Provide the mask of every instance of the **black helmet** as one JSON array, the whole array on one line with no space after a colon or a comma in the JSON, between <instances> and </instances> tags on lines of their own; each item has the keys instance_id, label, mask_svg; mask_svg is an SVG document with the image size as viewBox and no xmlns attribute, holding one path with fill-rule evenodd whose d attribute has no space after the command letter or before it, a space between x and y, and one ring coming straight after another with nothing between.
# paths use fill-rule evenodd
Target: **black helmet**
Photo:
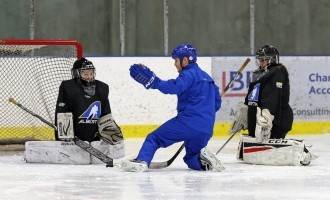
<instances>
[{"instance_id":1,"label":"black helmet","mask_svg":"<svg viewBox=\"0 0 330 200\"><path fill-rule=\"evenodd\" d=\"M273 64L279 64L279 53L277 49L274 46L270 45L265 45L259 49L256 53L256 60L258 61L260 59L265 59L269 60L269 61L268 65Z\"/></svg>"},{"instance_id":2,"label":"black helmet","mask_svg":"<svg viewBox=\"0 0 330 200\"><path fill-rule=\"evenodd\" d=\"M96 73L95 72L95 68L92 62L83 57L74 62L73 67L71 70L72 78L80 80L82 84L86 86L90 86L95 84L95 77ZM81 73L84 70L93 70L93 78L89 80L86 80L82 78Z\"/></svg>"}]
</instances>

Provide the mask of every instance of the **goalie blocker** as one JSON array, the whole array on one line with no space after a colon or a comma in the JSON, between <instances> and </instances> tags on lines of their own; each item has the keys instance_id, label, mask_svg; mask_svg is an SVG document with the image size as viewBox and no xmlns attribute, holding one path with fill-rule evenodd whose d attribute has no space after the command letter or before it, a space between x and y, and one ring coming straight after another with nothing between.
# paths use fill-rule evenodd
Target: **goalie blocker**
<instances>
[{"instance_id":1,"label":"goalie blocker","mask_svg":"<svg viewBox=\"0 0 330 200\"><path fill-rule=\"evenodd\" d=\"M287 139L269 139L261 143L257 142L256 138L244 135L241 135L237 153L237 159L252 164L266 165L283 166L288 166L309 165L311 161L317 157L310 153L306 148L303 140Z\"/></svg>"},{"instance_id":2,"label":"goalie blocker","mask_svg":"<svg viewBox=\"0 0 330 200\"><path fill-rule=\"evenodd\" d=\"M72 113L68 112L69 113L58 113L57 116L57 130L58 138L61 140L66 141L70 141L74 138L73 121L73 117Z\"/></svg>"}]
</instances>

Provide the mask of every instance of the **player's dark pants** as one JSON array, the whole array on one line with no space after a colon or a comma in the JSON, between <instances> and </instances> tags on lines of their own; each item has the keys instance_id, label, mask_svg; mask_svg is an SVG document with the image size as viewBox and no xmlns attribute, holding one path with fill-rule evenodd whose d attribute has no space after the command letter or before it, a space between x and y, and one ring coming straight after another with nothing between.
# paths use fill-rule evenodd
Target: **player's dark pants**
<instances>
[{"instance_id":1,"label":"player's dark pants","mask_svg":"<svg viewBox=\"0 0 330 200\"><path fill-rule=\"evenodd\" d=\"M148 135L136 159L146 161L149 165L157 149L161 148L165 148L175 143L182 141L185 143L186 154L183 159L189 168L196 170L202 170L199 157L201 149L205 147L210 139L212 135L210 134L202 133L192 129L181 123L179 119L175 117L166 122L157 129Z\"/></svg>"}]
</instances>

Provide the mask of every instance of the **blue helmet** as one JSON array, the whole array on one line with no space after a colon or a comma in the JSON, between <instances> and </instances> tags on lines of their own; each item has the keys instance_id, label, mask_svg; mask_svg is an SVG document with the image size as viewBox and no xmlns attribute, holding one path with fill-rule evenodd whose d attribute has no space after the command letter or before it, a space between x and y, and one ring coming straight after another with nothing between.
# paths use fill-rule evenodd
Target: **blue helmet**
<instances>
[{"instance_id":1,"label":"blue helmet","mask_svg":"<svg viewBox=\"0 0 330 200\"><path fill-rule=\"evenodd\" d=\"M184 57L188 57L189 61L189 63L193 63L197 61L197 57L196 48L191 45L192 44L186 43L184 43L180 45L173 49L172 54L172 58L179 58L181 62L182 61Z\"/></svg>"}]
</instances>

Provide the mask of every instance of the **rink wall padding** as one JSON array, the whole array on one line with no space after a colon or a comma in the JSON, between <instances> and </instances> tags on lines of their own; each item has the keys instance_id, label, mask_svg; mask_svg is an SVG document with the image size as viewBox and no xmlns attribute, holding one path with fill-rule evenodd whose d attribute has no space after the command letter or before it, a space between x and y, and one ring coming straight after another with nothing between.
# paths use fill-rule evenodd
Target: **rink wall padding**
<instances>
[{"instance_id":1,"label":"rink wall padding","mask_svg":"<svg viewBox=\"0 0 330 200\"><path fill-rule=\"evenodd\" d=\"M291 135L312 134L323 134L330 133L330 122L294 122L292 130L288 133ZM120 125L125 138L138 138L145 137L160 126L160 124L144 124L142 125ZM216 123L214 129L214 137L224 137L228 136L228 132L231 126L230 121L225 123ZM43 132L42 135L43 138L47 138L50 140L54 140L54 131L50 128L49 131ZM33 137L27 138L23 134L17 136L25 141L32 140L39 140L38 134L33 135ZM19 130L20 134L24 129L29 132L31 131L31 127L10 127L10 128ZM0 134L0 139L2 140L11 139ZM7 127L0 127L0 132L6 128ZM247 133L247 131L243 131L240 133Z\"/></svg>"},{"instance_id":2,"label":"rink wall padding","mask_svg":"<svg viewBox=\"0 0 330 200\"><path fill-rule=\"evenodd\" d=\"M330 133L330 122L294 122L292 130L288 133L288 135L292 135L313 134L321 134ZM129 125L127 126L123 125L122 128L125 137L128 138L134 138L145 137L154 130L161 125ZM231 122L226 122L228 123L216 123L214 129L214 137L228 137L229 133L228 132L231 126ZM240 132L242 133L247 133L247 130L243 131Z\"/></svg>"},{"instance_id":3,"label":"rink wall padding","mask_svg":"<svg viewBox=\"0 0 330 200\"><path fill-rule=\"evenodd\" d=\"M129 75L129 66L135 63L142 63L149 67L160 78L164 80L176 78L178 74L174 65L174 61L169 57L89 57L96 67L96 78L108 84L110 89L109 96L113 116L127 138L144 137L166 121L176 115L176 107L177 99L175 95L165 95L156 90L147 90L141 85L135 82ZM330 64L330 56L282 56L280 60L287 68L289 73L291 88L290 104L294 112L294 122L292 131L288 134L317 134L330 133L330 110L329 106L330 88L330 77L328 67ZM236 104L244 100L252 71L256 69L254 57L249 57L251 61L238 79L228 91L226 95L222 98L222 106L216 117L216 123L214 131L214 136L228 136L228 131L235 114ZM197 61L200 67L212 76L219 87L223 88L231 79L247 57L233 56L231 57L198 57ZM25 124L10 126L0 119L0 133L8 129L20 130L23 129L26 133L35 132L33 127L26 126ZM50 140L54 140L53 130L49 128L33 135L37 141L39 133L42 135ZM6 103L0 107L6 106L10 106L7 100L8 97L2 97ZM0 134L0 139L11 139L6 136ZM12 105L12 113L19 112ZM27 137L23 134L18 136L22 138Z\"/></svg>"}]
</instances>

